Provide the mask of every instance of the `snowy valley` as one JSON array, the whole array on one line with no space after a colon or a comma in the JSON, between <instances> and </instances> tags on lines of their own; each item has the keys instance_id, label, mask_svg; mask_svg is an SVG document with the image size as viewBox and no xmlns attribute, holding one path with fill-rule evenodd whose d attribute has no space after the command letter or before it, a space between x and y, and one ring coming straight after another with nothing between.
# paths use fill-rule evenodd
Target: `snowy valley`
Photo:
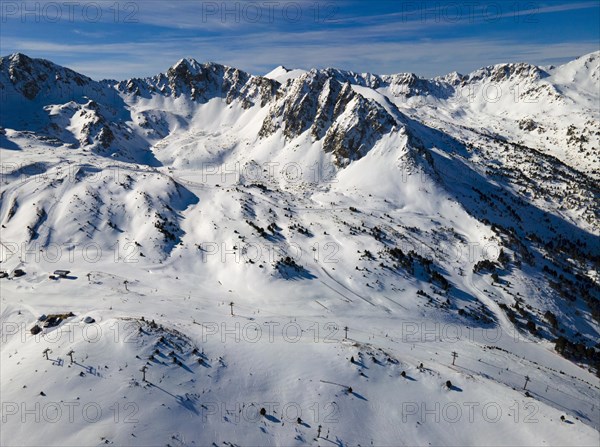
<instances>
[{"instance_id":1,"label":"snowy valley","mask_svg":"<svg viewBox=\"0 0 600 447\"><path fill-rule=\"evenodd\" d=\"M15 54L0 58L0 203L1 445L340 446L463 445L598 445L600 433L600 112L600 51L553 68L514 62L428 80L409 73L390 75L361 74L336 69L292 70L280 67L261 77L227 66L184 59L152 78L97 81L46 60Z\"/></svg>"}]
</instances>

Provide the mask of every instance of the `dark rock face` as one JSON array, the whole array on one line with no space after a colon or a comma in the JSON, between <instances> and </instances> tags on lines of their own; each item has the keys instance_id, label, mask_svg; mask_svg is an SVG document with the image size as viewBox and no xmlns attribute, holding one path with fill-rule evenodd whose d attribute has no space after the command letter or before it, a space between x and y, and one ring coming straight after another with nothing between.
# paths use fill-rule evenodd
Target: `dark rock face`
<instances>
[{"instance_id":1,"label":"dark rock face","mask_svg":"<svg viewBox=\"0 0 600 447\"><path fill-rule=\"evenodd\" d=\"M549 73L547 73L539 67L533 65L522 63L517 63L515 64L501 64L487 67L477 70L469 76L465 78L465 82L472 82L479 81L484 79L490 82L500 82L511 79L534 80L538 80L547 77Z\"/></svg>"},{"instance_id":2,"label":"dark rock face","mask_svg":"<svg viewBox=\"0 0 600 447\"><path fill-rule=\"evenodd\" d=\"M21 54L16 54L15 56L10 58L8 64L8 68L9 78L15 86L19 86L21 91L26 98L32 100L36 97L40 90L38 82L44 82L48 77L43 73L39 73L36 77L32 72L32 60L28 57ZM1 70L4 67L0 67Z\"/></svg>"},{"instance_id":3,"label":"dark rock face","mask_svg":"<svg viewBox=\"0 0 600 447\"><path fill-rule=\"evenodd\" d=\"M325 152L331 152L335 157L335 161L338 166L343 166L354 160L359 159L368 152L382 136L390 132L395 124L394 118L384 109L375 102L367 100L359 95L350 107L351 120L344 122L338 122L330 128L325 137L323 145Z\"/></svg>"},{"instance_id":4,"label":"dark rock face","mask_svg":"<svg viewBox=\"0 0 600 447\"><path fill-rule=\"evenodd\" d=\"M81 87L94 82L89 78L79 74L67 68L62 67L45 60L39 59L32 59L20 53L17 53L7 57L0 59L0 73L4 73L17 91L23 94L27 99L32 100L42 93L48 93L52 91L52 87L56 84L61 84L65 85L72 84Z\"/></svg>"},{"instance_id":5,"label":"dark rock face","mask_svg":"<svg viewBox=\"0 0 600 447\"><path fill-rule=\"evenodd\" d=\"M228 105L237 100L241 102L243 108L249 108L259 102L263 108L274 96L279 83L266 78L254 76L238 69L212 63L201 64L192 59L183 59L163 73L151 78L124 81L117 84L117 90L130 93L136 96L149 97L154 94L160 94L177 98L184 96L195 102L205 103L214 98L223 98Z\"/></svg>"},{"instance_id":6,"label":"dark rock face","mask_svg":"<svg viewBox=\"0 0 600 447\"><path fill-rule=\"evenodd\" d=\"M281 129L286 139L291 140L308 131L315 142L323 140L323 150L334 154L338 165L342 166L353 160L361 158L384 134L390 132L396 121L383 107L373 100L365 98L355 91L349 82L341 83L327 71L314 70L290 82L278 91L276 102L272 104L268 115L265 119L259 134L264 139Z\"/></svg>"},{"instance_id":7,"label":"dark rock face","mask_svg":"<svg viewBox=\"0 0 600 447\"><path fill-rule=\"evenodd\" d=\"M115 138L114 134L108 126L103 126L100 131L97 138L100 143L104 148L108 148L111 145Z\"/></svg>"}]
</instances>

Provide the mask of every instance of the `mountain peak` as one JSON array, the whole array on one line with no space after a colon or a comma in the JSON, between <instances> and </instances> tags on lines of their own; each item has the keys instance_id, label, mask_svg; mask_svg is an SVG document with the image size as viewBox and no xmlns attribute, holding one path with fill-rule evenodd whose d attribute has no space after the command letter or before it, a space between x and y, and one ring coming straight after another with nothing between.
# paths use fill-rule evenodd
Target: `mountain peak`
<instances>
[{"instance_id":1,"label":"mountain peak","mask_svg":"<svg viewBox=\"0 0 600 447\"><path fill-rule=\"evenodd\" d=\"M67 92L72 91L94 82L91 78L80 74L68 68L56 64L50 61L43 59L34 59L22 53L14 53L9 56L0 58L0 76L5 78L13 85L16 90L20 92L28 99L32 100L37 97L40 93L51 96L56 94L60 90Z\"/></svg>"},{"instance_id":2,"label":"mountain peak","mask_svg":"<svg viewBox=\"0 0 600 447\"><path fill-rule=\"evenodd\" d=\"M263 76L269 79L275 80L281 83L285 83L287 80L294 79L302 75L308 71L301 69L290 69L282 65L280 65L268 73Z\"/></svg>"},{"instance_id":3,"label":"mountain peak","mask_svg":"<svg viewBox=\"0 0 600 447\"><path fill-rule=\"evenodd\" d=\"M12 62L18 63L24 61L31 61L32 59L24 53L17 52L8 56L9 60Z\"/></svg>"},{"instance_id":4,"label":"mountain peak","mask_svg":"<svg viewBox=\"0 0 600 447\"><path fill-rule=\"evenodd\" d=\"M188 71L192 72L201 69L201 64L193 58L183 58L177 61L174 65L170 67L169 71L173 70L173 71L177 72Z\"/></svg>"},{"instance_id":5,"label":"mountain peak","mask_svg":"<svg viewBox=\"0 0 600 447\"><path fill-rule=\"evenodd\" d=\"M193 69L197 70L203 68L214 67L233 68L233 67L215 62L211 61L204 62L200 62L194 58L189 57L179 59L173 66L169 67L173 69L180 67L185 67L189 69Z\"/></svg>"},{"instance_id":6,"label":"mountain peak","mask_svg":"<svg viewBox=\"0 0 600 447\"><path fill-rule=\"evenodd\" d=\"M548 73L538 66L526 63L521 62L517 63L502 63L488 66L475 71L468 75L469 80L474 81L480 80L485 78L493 82L500 82L512 79L517 79L524 80L528 79L534 81L547 77Z\"/></svg>"}]
</instances>

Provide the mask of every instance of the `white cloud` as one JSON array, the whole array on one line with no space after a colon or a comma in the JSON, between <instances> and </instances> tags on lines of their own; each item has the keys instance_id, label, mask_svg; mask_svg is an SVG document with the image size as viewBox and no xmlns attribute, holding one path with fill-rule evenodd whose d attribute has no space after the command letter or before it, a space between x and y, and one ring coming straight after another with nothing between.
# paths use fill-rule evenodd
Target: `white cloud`
<instances>
[{"instance_id":1,"label":"white cloud","mask_svg":"<svg viewBox=\"0 0 600 447\"><path fill-rule=\"evenodd\" d=\"M455 70L465 73L489 64L520 61L543 65L571 59L583 54L598 50L598 42L560 43L542 45L506 40L457 39L440 41L428 40L405 42L363 42L340 38L333 40L326 46L318 44L319 38L315 36L305 40L298 36L294 48L290 50L289 41L295 40L293 36L275 34L270 41L261 36L250 37L234 47L225 49L211 38L169 39L154 42L87 45L54 44L40 41L24 40L9 42L14 49L38 57L43 57L72 68L97 79L106 77L121 79L136 76L148 76L163 71L182 57L193 57L200 61L213 61L237 67L259 75L280 64L290 67L306 68L331 66L363 72L388 73L409 71L426 76L442 75Z\"/></svg>"},{"instance_id":2,"label":"white cloud","mask_svg":"<svg viewBox=\"0 0 600 447\"><path fill-rule=\"evenodd\" d=\"M2 48L11 52L20 51L36 57L43 57L78 70L95 78L122 78L152 75L162 71L182 57L193 57L201 61L213 61L235 66L253 73L264 73L278 65L303 68L331 66L359 71L382 73L410 71L426 76L440 75L452 71L468 72L484 65L509 61L524 61L537 64L546 64L565 60L599 49L598 42L593 41L544 43L532 43L515 38L509 39L480 35L467 38L424 39L419 37L462 24L453 21L407 20L395 13L360 18L349 17L332 24L313 26L283 26L279 23L255 25L218 19L208 23L198 19L197 11L200 3L222 7L222 2L162 1L140 2L136 17L142 22L169 27L147 40L112 43L106 28L74 25L73 34L82 38L70 43L68 33L46 40L2 35ZM540 14L593 7L597 7L592 0L530 8L534 3L522 3L522 14L534 12ZM302 0L301 8L308 11L314 8L314 1ZM195 27L207 31L200 36L188 29ZM105 9L115 4L113 0L101 0ZM280 6L292 2L280 1ZM121 8L129 2L119 2ZM448 31L438 35L450 35ZM173 28L186 28L177 31Z\"/></svg>"}]
</instances>

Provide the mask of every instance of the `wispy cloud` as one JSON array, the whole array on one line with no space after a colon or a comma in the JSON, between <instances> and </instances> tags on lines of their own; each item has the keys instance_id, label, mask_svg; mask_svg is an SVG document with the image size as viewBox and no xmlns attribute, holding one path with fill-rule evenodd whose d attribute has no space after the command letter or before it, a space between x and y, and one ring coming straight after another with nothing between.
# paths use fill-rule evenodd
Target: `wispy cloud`
<instances>
[{"instance_id":1,"label":"wispy cloud","mask_svg":"<svg viewBox=\"0 0 600 447\"><path fill-rule=\"evenodd\" d=\"M482 66L507 61L523 61L539 64L562 61L599 49L600 32L593 18L599 15L600 6L596 1L490 2L430 2L416 1L380 2L369 7L368 3L349 1L321 1L317 10L314 0L290 1L177 1L115 2L111 0L97 0L103 11L101 20L82 19L75 8L73 23L23 22L12 16L5 21L0 31L0 50L4 53L19 51L53 60L96 78L123 78L152 75L162 71L182 57L193 57L201 61L215 61L260 74L280 64L302 68L333 66L359 71L386 73L410 71L427 76L441 75L453 70L467 72ZM569 15L578 14L579 21L575 27L561 20ZM262 7L260 20L251 20L258 12L249 8L249 4ZM464 17L456 17L456 7L465 13ZM41 6L56 2L40 1Z\"/></svg>"},{"instance_id":2,"label":"wispy cloud","mask_svg":"<svg viewBox=\"0 0 600 447\"><path fill-rule=\"evenodd\" d=\"M587 42L550 44L542 46L505 39L486 41L475 39L458 39L442 41L428 40L408 42L355 43L349 46L341 40L326 46L320 46L310 42L296 46L292 55L285 42L289 36L279 45L268 44L258 36L245 42L253 47L251 51L244 45L228 49L225 54L210 38L192 38L183 42L177 39L160 41L160 54L156 52L157 42L85 45L52 44L41 41L22 41L13 43L27 53L47 57L97 79L104 78L124 79L135 76L149 76L163 71L182 57L190 56L202 61L213 61L237 67L255 74L264 74L279 64L300 68L321 68L333 66L361 72L368 66L370 72L387 73L410 71L425 76L443 75L451 71L468 72L483 66L497 63L521 61L542 65L569 60L586 53L598 50L598 43L591 41ZM93 61L86 58L92 51L96 56ZM181 47L195 50L183 53Z\"/></svg>"}]
</instances>

